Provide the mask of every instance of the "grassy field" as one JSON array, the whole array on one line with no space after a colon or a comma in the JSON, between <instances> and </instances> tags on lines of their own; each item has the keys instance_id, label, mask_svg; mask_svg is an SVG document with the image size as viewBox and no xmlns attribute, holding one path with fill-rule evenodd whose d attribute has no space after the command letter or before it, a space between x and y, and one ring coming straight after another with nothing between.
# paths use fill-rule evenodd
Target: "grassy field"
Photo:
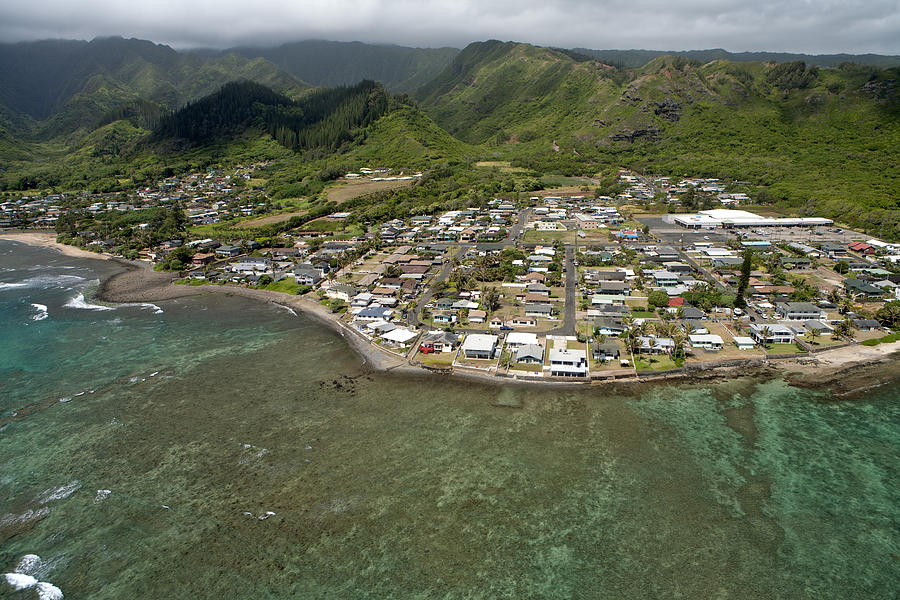
<instances>
[{"instance_id":1,"label":"grassy field","mask_svg":"<svg viewBox=\"0 0 900 600\"><path fill-rule=\"evenodd\" d=\"M251 227L256 227L284 222L295 216L304 216L308 211L308 201L304 198L294 198L288 200L290 207L289 211L241 221L235 224L236 227L244 228Z\"/></svg>"},{"instance_id":2,"label":"grassy field","mask_svg":"<svg viewBox=\"0 0 900 600\"><path fill-rule=\"evenodd\" d=\"M540 231L531 229L524 232L523 241L527 243L551 243L557 240L563 243L572 243L576 241L576 232L563 230L547 231Z\"/></svg>"},{"instance_id":3,"label":"grassy field","mask_svg":"<svg viewBox=\"0 0 900 600\"><path fill-rule=\"evenodd\" d=\"M381 191L397 189L411 185L414 181L355 181L353 182L342 182L327 188L326 192L328 200L339 204L358 197Z\"/></svg>"},{"instance_id":4,"label":"grassy field","mask_svg":"<svg viewBox=\"0 0 900 600\"><path fill-rule=\"evenodd\" d=\"M674 361L669 357L665 355L635 355L635 366L638 371L663 371L678 368Z\"/></svg>"}]
</instances>

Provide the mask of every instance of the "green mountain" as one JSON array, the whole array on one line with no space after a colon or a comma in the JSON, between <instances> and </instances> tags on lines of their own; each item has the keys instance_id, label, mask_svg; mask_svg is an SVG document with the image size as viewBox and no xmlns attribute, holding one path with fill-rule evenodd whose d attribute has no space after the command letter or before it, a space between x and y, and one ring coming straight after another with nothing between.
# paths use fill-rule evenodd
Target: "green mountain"
<instances>
[{"instance_id":1,"label":"green mountain","mask_svg":"<svg viewBox=\"0 0 900 600\"><path fill-rule=\"evenodd\" d=\"M375 45L356 42L337 42L317 40L307 40L282 45L274 48L235 48L224 51L250 58L265 58L287 72L311 84L329 87L353 84L362 80L376 80L393 92L409 92L428 82L445 68L459 52L457 48L414 48L390 45Z\"/></svg>"},{"instance_id":2,"label":"green mountain","mask_svg":"<svg viewBox=\"0 0 900 600\"><path fill-rule=\"evenodd\" d=\"M227 84L220 90L162 118L154 131L154 140L185 140L198 145L239 135L252 128L266 133L286 148L297 151L316 149L335 151L343 144L354 141L363 129L388 112L389 96L376 82L364 81L354 86L315 90L294 101L260 84L252 82L235 82Z\"/></svg>"},{"instance_id":3,"label":"green mountain","mask_svg":"<svg viewBox=\"0 0 900 600\"><path fill-rule=\"evenodd\" d=\"M900 198L900 101L900 70L850 65L825 70L799 63L770 64L717 61L705 64L680 57L659 57L639 69L617 69L575 53L520 44L491 41L473 44L463 50L443 73L415 93L425 111L441 126L466 142L496 147L495 154L515 160L517 165L543 172L554 171L570 174L591 174L611 165L625 165L672 174L717 175L751 181L766 187L764 197L862 223L873 208L891 210L894 221Z\"/></svg>"},{"instance_id":4,"label":"green mountain","mask_svg":"<svg viewBox=\"0 0 900 600\"><path fill-rule=\"evenodd\" d=\"M258 82L284 93L296 94L308 86L264 59L249 59L233 54L212 58L180 53L168 47L143 40L115 38L99 38L92 41L47 41L0 45L0 123L17 136L45 140L78 132L82 135L94 127L103 116L128 102L141 101L154 103L161 107L176 108L188 101L210 93L229 81L245 79Z\"/></svg>"},{"instance_id":5,"label":"green mountain","mask_svg":"<svg viewBox=\"0 0 900 600\"><path fill-rule=\"evenodd\" d=\"M632 50L603 50L580 48L573 48L574 52L607 64L631 68L641 67L658 57L668 55L681 57L706 63L715 60L725 60L733 62L762 62L783 63L800 61L820 67L836 67L847 62L884 68L900 66L900 56L869 54L856 55L848 54L834 54L816 55L772 52L731 52L721 49L678 51Z\"/></svg>"}]
</instances>

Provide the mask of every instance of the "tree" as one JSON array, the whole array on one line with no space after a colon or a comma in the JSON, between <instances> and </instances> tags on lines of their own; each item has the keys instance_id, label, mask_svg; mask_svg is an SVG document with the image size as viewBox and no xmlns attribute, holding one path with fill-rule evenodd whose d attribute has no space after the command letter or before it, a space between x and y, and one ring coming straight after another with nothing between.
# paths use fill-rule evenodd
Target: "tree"
<instances>
[{"instance_id":1,"label":"tree","mask_svg":"<svg viewBox=\"0 0 900 600\"><path fill-rule=\"evenodd\" d=\"M496 287L491 286L482 288L481 293L481 301L483 305L488 312L492 312L498 309L500 305L500 293Z\"/></svg>"},{"instance_id":2,"label":"tree","mask_svg":"<svg viewBox=\"0 0 900 600\"><path fill-rule=\"evenodd\" d=\"M876 319L884 326L893 329L900 327L900 301L889 301L880 309L875 314Z\"/></svg>"},{"instance_id":3,"label":"tree","mask_svg":"<svg viewBox=\"0 0 900 600\"><path fill-rule=\"evenodd\" d=\"M762 339L762 344L764 348L768 348L770 344L768 340L773 334L773 330L768 326L764 326L759 330L759 334Z\"/></svg>"},{"instance_id":4,"label":"tree","mask_svg":"<svg viewBox=\"0 0 900 600\"><path fill-rule=\"evenodd\" d=\"M747 305L744 297L749 283L750 275L752 270L753 252L749 249L744 251L740 277L737 292L733 304L737 308L746 308Z\"/></svg>"},{"instance_id":5,"label":"tree","mask_svg":"<svg viewBox=\"0 0 900 600\"><path fill-rule=\"evenodd\" d=\"M653 290L648 295L648 302L649 304L658 308L668 306L668 296L666 292L661 290Z\"/></svg>"},{"instance_id":6,"label":"tree","mask_svg":"<svg viewBox=\"0 0 900 600\"><path fill-rule=\"evenodd\" d=\"M816 344L816 339L819 337L820 333L817 329L809 329L806 334L807 339L814 345Z\"/></svg>"},{"instance_id":7,"label":"tree","mask_svg":"<svg viewBox=\"0 0 900 600\"><path fill-rule=\"evenodd\" d=\"M849 270L849 264L845 261L837 261L833 267L835 272L839 274L846 274Z\"/></svg>"},{"instance_id":8,"label":"tree","mask_svg":"<svg viewBox=\"0 0 900 600\"><path fill-rule=\"evenodd\" d=\"M844 319L835 325L834 334L837 337L843 339L848 339L852 338L854 329L851 318L845 317Z\"/></svg>"}]
</instances>

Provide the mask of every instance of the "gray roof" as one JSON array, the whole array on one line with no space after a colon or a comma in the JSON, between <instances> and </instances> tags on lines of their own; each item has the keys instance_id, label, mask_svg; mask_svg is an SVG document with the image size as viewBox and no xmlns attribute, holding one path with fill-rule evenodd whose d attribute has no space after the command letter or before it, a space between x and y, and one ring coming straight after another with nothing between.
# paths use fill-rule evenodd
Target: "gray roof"
<instances>
[{"instance_id":1,"label":"gray roof","mask_svg":"<svg viewBox=\"0 0 900 600\"><path fill-rule=\"evenodd\" d=\"M541 346L534 344L527 344L518 348L516 355L517 362L527 358L531 358L537 361L543 361L544 352Z\"/></svg>"}]
</instances>

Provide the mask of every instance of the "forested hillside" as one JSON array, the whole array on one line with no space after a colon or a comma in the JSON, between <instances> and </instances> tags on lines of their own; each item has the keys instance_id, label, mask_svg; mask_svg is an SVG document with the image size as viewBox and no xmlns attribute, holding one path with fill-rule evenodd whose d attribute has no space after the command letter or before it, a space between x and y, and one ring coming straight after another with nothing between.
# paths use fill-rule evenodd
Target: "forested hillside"
<instances>
[{"instance_id":1,"label":"forested hillside","mask_svg":"<svg viewBox=\"0 0 900 600\"><path fill-rule=\"evenodd\" d=\"M45 140L93 129L104 116L126 103L140 100L173 109L213 91L231 80L252 80L289 95L296 95L307 86L295 77L286 73L265 59L248 59L234 54L212 58L180 53L166 46L142 40L115 38L99 38L89 42L56 40L13 44L0 44L0 124L22 139Z\"/></svg>"},{"instance_id":2,"label":"forested hillside","mask_svg":"<svg viewBox=\"0 0 900 600\"><path fill-rule=\"evenodd\" d=\"M192 103L161 120L154 130L154 139L178 138L197 143L211 142L218 138L239 135L252 126L266 133L286 148L297 151L316 148L334 151L343 143L351 140L360 128L365 128L387 112L390 98L376 82L364 81L354 86L319 90L306 95L296 102L262 85L251 82L229 83L217 92Z\"/></svg>"},{"instance_id":3,"label":"forested hillside","mask_svg":"<svg viewBox=\"0 0 900 600\"><path fill-rule=\"evenodd\" d=\"M455 48L412 48L400 46L366 44L358 42L337 42L317 40L307 40L282 45L272 48L235 48L224 51L223 54L234 53L249 58L261 57L270 61L282 69L313 85L332 87L351 84L368 79L378 81L390 92L410 92L428 82L450 63L459 51Z\"/></svg>"}]
</instances>

